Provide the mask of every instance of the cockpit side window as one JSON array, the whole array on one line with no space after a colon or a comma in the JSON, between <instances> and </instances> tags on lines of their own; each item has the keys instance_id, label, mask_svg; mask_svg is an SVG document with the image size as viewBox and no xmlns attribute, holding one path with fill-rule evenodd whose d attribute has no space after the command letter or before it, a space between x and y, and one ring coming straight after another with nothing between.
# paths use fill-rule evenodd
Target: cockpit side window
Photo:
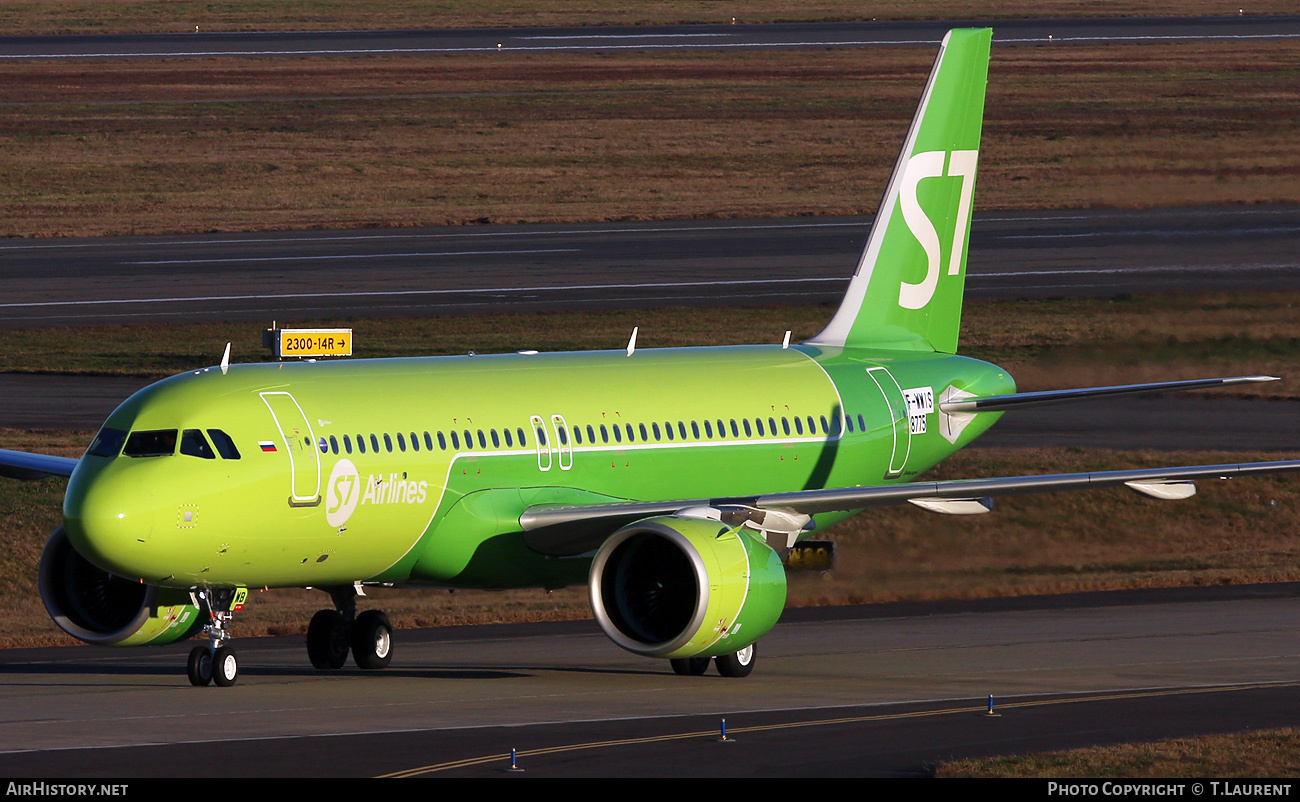
<instances>
[{"instance_id":1,"label":"cockpit side window","mask_svg":"<svg viewBox=\"0 0 1300 802\"><path fill-rule=\"evenodd\" d=\"M87 453L93 456L108 457L115 457L120 453L128 435L126 431L112 428L104 427L100 431L90 446Z\"/></svg>"},{"instance_id":2,"label":"cockpit side window","mask_svg":"<svg viewBox=\"0 0 1300 802\"><path fill-rule=\"evenodd\" d=\"M178 430L149 430L133 432L127 439L123 454L132 457L166 456L175 454Z\"/></svg>"},{"instance_id":3,"label":"cockpit side window","mask_svg":"<svg viewBox=\"0 0 1300 802\"><path fill-rule=\"evenodd\" d=\"M207 459L215 459L216 455L201 431L197 429L187 429L182 432L180 450L181 454Z\"/></svg>"},{"instance_id":4,"label":"cockpit side window","mask_svg":"<svg viewBox=\"0 0 1300 802\"><path fill-rule=\"evenodd\" d=\"M222 430L209 428L207 433L211 439L213 445L223 459L240 459L240 454L232 438Z\"/></svg>"}]
</instances>

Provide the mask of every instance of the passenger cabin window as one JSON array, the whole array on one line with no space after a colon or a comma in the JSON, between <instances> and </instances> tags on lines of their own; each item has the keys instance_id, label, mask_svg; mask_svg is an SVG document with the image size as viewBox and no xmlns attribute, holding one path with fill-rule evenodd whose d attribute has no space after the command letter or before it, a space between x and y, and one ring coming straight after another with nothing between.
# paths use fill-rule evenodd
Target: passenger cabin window
<instances>
[{"instance_id":1,"label":"passenger cabin window","mask_svg":"<svg viewBox=\"0 0 1300 802\"><path fill-rule=\"evenodd\" d=\"M99 432L89 448L87 453L93 456L108 457L115 457L120 453L127 438L127 431L105 427Z\"/></svg>"},{"instance_id":2,"label":"passenger cabin window","mask_svg":"<svg viewBox=\"0 0 1300 802\"><path fill-rule=\"evenodd\" d=\"M174 455L176 448L178 430L150 430L133 432L127 439L123 454L132 457L144 457Z\"/></svg>"},{"instance_id":3,"label":"passenger cabin window","mask_svg":"<svg viewBox=\"0 0 1300 802\"><path fill-rule=\"evenodd\" d=\"M200 430L196 429L188 429L183 431L181 439L180 454L207 459L215 459L216 455Z\"/></svg>"}]
</instances>

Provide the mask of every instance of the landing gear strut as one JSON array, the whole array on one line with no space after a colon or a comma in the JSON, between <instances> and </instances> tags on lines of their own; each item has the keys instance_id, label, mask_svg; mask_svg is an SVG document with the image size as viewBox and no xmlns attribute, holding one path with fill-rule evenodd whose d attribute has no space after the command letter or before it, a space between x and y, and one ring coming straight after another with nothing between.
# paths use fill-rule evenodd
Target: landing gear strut
<instances>
[{"instance_id":1,"label":"landing gear strut","mask_svg":"<svg viewBox=\"0 0 1300 802\"><path fill-rule=\"evenodd\" d=\"M228 642L230 638L228 627L235 611L241 609L247 596L247 590L243 588L205 588L190 592L194 605L208 613L209 619L203 629L209 640L209 644L196 646L191 650L187 662L187 676L192 685L202 687L214 682L218 687L227 687L235 684L239 672L237 655L234 649Z\"/></svg>"},{"instance_id":2,"label":"landing gear strut","mask_svg":"<svg viewBox=\"0 0 1300 802\"><path fill-rule=\"evenodd\" d=\"M336 609L322 609L314 615L308 628L307 647L309 659L315 668L323 670L339 669L345 664L350 650L357 667L369 670L381 669L390 664L392 653L392 626L386 614L378 610L369 610L357 615L356 610L357 589L353 586L342 586L325 589L330 595Z\"/></svg>"}]
</instances>

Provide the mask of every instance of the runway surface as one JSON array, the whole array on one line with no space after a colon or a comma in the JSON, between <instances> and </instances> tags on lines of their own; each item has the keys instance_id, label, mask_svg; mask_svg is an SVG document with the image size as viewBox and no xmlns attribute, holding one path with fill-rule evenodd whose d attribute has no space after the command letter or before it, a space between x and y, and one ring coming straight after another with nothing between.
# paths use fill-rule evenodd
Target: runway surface
<instances>
[{"instance_id":1,"label":"runway surface","mask_svg":"<svg viewBox=\"0 0 1300 802\"><path fill-rule=\"evenodd\" d=\"M399 631L392 666L381 672L311 670L299 637L241 640L242 674L234 688L190 688L183 674L186 645L119 651L91 647L0 652L0 773L6 776L71 777L189 776L219 765L235 776L497 776L516 747L528 776L919 776L944 759L1294 724L1300 644L1300 587L1273 585L788 611L785 621L762 640L756 672L743 680L676 677L664 663L624 653L589 622ZM735 744L715 740L723 717ZM999 717L983 715L990 694Z\"/></svg>"},{"instance_id":2,"label":"runway surface","mask_svg":"<svg viewBox=\"0 0 1300 802\"><path fill-rule=\"evenodd\" d=\"M204 33L124 35L0 36L0 60L24 60L235 56L252 57L350 56L514 51L592 51L857 47L937 44L952 27L992 26L996 46L1204 41L1281 40L1300 38L1300 16L1236 16L1222 17L1001 19L952 21L865 21L818 23L652 26L620 27L615 26L326 32Z\"/></svg>"},{"instance_id":3,"label":"runway surface","mask_svg":"<svg viewBox=\"0 0 1300 802\"><path fill-rule=\"evenodd\" d=\"M0 304L0 328L213 320L283 321L307 318L583 309L838 302L855 268L871 219L829 217L548 225L381 229L4 241L0 247L7 283ZM967 286L968 297L1111 296L1124 293L1300 288L1300 206L1254 206L1101 211L1000 212L977 215L972 229Z\"/></svg>"}]
</instances>

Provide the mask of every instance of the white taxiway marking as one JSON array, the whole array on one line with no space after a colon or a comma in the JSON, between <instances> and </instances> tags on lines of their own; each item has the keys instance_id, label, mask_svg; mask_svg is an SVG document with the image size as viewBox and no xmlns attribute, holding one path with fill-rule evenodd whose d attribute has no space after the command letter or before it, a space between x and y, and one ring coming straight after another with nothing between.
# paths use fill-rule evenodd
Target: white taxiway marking
<instances>
[{"instance_id":1,"label":"white taxiway marking","mask_svg":"<svg viewBox=\"0 0 1300 802\"><path fill-rule=\"evenodd\" d=\"M344 259L366 259L463 256L482 255L514 255L552 253L569 253L582 251L576 247L562 249L500 250L398 253L344 254L333 254L312 256L211 258L140 261L124 262L133 265L160 265L259 262L333 260Z\"/></svg>"},{"instance_id":2,"label":"white taxiway marking","mask_svg":"<svg viewBox=\"0 0 1300 802\"><path fill-rule=\"evenodd\" d=\"M18 308L152 303L309 298L352 297L382 297L457 294L508 293L605 289L641 289L736 285L760 285L815 282L847 282L849 277L837 278L813 278L678 282L517 287L442 289L394 291L329 292L325 293L296 293L144 298L132 299L108 299L8 303L0 304L0 308Z\"/></svg>"},{"instance_id":3,"label":"white taxiway marking","mask_svg":"<svg viewBox=\"0 0 1300 802\"><path fill-rule=\"evenodd\" d=\"M166 51L72 54L0 54L0 60L80 59L156 57L177 58L277 56L343 56L483 52L501 52L495 45L463 47L320 49L170 52ZM546 45L514 44L504 48L508 50L544 51L687 49L718 48L762 48L766 49L883 46L932 46L941 40L936 38L897 40L845 40L745 42L702 42L570 45ZM994 38L994 42L1001 45L1054 43L1176 41L1272 40L1298 39L1300 34L1279 33L1246 35L1206 34L1055 37L1051 39L1044 37L1009 39ZM670 34L662 38L682 38L682 34ZM524 38L513 38L510 42L521 43Z\"/></svg>"}]
</instances>

